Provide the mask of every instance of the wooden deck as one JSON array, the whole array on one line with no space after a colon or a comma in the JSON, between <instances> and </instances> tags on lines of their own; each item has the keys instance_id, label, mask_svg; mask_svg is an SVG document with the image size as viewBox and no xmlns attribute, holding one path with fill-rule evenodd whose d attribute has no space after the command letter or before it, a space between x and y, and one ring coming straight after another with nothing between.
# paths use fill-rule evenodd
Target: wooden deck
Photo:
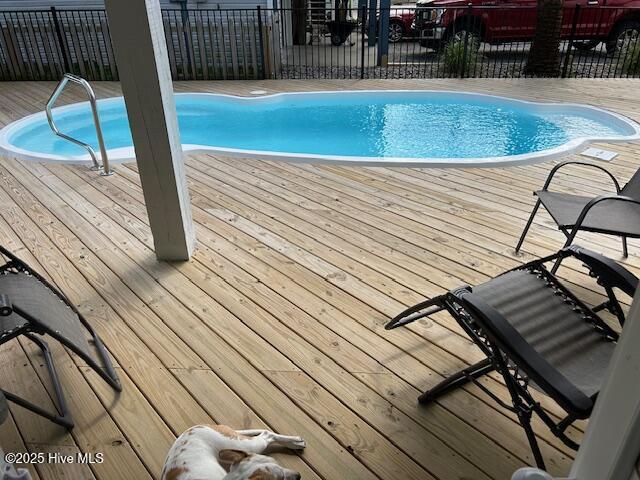
<instances>
[{"instance_id":1,"label":"wooden deck","mask_svg":"<svg viewBox=\"0 0 640 480\"><path fill-rule=\"evenodd\" d=\"M397 169L299 165L198 155L186 159L199 247L191 262L167 264L155 261L136 165L117 166L117 174L106 179L84 168L0 159L0 240L62 288L98 330L116 361L125 390L116 396L93 372L57 344L52 347L77 427L70 433L13 405L10 420L0 428L0 442L5 451L58 452L102 452L105 462L91 465L41 464L32 469L35 478L158 479L166 452L178 433L197 423L223 423L238 428L265 426L279 432L304 436L309 446L301 456L278 454L281 462L300 470L304 479L508 479L516 468L533 462L525 437L513 418L473 385L452 393L427 408L416 405L419 392L481 356L446 314L395 332L384 332L383 323L406 306L464 283L471 284L562 246L563 237L544 214L539 217L520 257L512 249L533 205L532 189L540 187L553 163L502 169ZM640 119L640 83L632 81L544 80L446 80L438 81L347 81L176 83L178 91L211 91L244 94L258 88L270 91L377 88L465 89L522 98L591 103ZM51 406L50 387L39 357L27 341L12 341L0 348L0 384L6 389ZM0 125L44 108L52 83L0 83ZM537 421L536 428L551 473L567 473L574 454ZM603 178L584 168L574 168L570 175L558 175L558 187L597 194L609 188ZM621 154L608 166L624 181L638 166L639 146L631 144L604 145ZM572 264L562 275L593 303L598 299L593 283ZM620 259L619 239L582 235L580 243ZM640 273L640 242L631 241L628 267ZM118 95L118 84L95 84L100 97ZM483 381L505 399L508 393L495 375ZM579 440L586 425L583 421L569 432ZM540 400L553 415L560 412L547 398Z\"/></svg>"}]
</instances>

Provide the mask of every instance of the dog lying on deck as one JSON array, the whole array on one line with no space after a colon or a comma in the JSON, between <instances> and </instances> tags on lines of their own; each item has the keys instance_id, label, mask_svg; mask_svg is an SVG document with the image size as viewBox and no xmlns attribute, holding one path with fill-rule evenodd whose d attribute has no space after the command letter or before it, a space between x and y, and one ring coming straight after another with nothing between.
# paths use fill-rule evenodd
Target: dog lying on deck
<instances>
[{"instance_id":1,"label":"dog lying on deck","mask_svg":"<svg viewBox=\"0 0 640 480\"><path fill-rule=\"evenodd\" d=\"M301 478L299 473L279 466L273 458L261 454L269 447L275 444L292 449L303 449L307 445L301 437L279 435L266 430L235 430L223 425L199 425L190 428L180 435L172 446L166 458L162 474L161 480L297 480Z\"/></svg>"}]
</instances>

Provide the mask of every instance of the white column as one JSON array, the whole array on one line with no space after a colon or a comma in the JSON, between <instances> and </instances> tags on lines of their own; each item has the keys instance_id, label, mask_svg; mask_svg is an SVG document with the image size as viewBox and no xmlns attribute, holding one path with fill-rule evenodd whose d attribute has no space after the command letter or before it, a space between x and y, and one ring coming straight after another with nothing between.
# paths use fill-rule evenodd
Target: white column
<instances>
[{"instance_id":1,"label":"white column","mask_svg":"<svg viewBox=\"0 0 640 480\"><path fill-rule=\"evenodd\" d=\"M567 480L638 480L638 474L634 470L640 451L640 347L640 287L636 292L621 336L610 363L584 437ZM540 470L532 468L527 468L516 471L511 480L552 480L550 476Z\"/></svg>"},{"instance_id":2,"label":"white column","mask_svg":"<svg viewBox=\"0 0 640 480\"><path fill-rule=\"evenodd\" d=\"M587 430L571 470L570 478L581 480L625 480L630 478L640 451L640 287L636 293L621 336L607 371L607 377L603 384L588 425Z\"/></svg>"},{"instance_id":3,"label":"white column","mask_svg":"<svg viewBox=\"0 0 640 480\"><path fill-rule=\"evenodd\" d=\"M105 0L111 37L135 149L147 211L154 240L156 256L162 260L189 260L195 244L195 239L180 140L161 12L158 0Z\"/></svg>"}]
</instances>

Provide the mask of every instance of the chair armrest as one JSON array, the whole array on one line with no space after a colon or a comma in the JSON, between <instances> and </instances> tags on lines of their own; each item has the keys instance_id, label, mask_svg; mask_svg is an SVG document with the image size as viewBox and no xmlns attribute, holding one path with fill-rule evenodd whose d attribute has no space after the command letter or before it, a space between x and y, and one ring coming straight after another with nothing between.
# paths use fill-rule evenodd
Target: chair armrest
<instances>
[{"instance_id":1,"label":"chair armrest","mask_svg":"<svg viewBox=\"0 0 640 480\"><path fill-rule=\"evenodd\" d=\"M466 305L491 341L510 358L538 385L562 407L568 412L584 418L589 415L593 407L593 401L570 382L556 369L543 358L497 310L487 303L479 296L467 291L458 294L458 298Z\"/></svg>"},{"instance_id":2,"label":"chair armrest","mask_svg":"<svg viewBox=\"0 0 640 480\"><path fill-rule=\"evenodd\" d=\"M590 210L595 206L600 203L607 201L614 201L625 202L635 204L640 207L640 201L624 195L620 195L604 194L596 197L589 201L583 208L572 230L572 236L574 236L580 228L585 218Z\"/></svg>"},{"instance_id":3,"label":"chair armrest","mask_svg":"<svg viewBox=\"0 0 640 480\"><path fill-rule=\"evenodd\" d=\"M584 248L577 245L573 245L565 249L569 254L582 262L600 279L608 286L618 288L631 297L633 296L638 286L638 278L624 267L616 262L604 256Z\"/></svg>"},{"instance_id":4,"label":"chair armrest","mask_svg":"<svg viewBox=\"0 0 640 480\"><path fill-rule=\"evenodd\" d=\"M12 314L13 312L13 307L11 303L10 298L5 294L0 294L0 316L8 316Z\"/></svg>"},{"instance_id":5,"label":"chair armrest","mask_svg":"<svg viewBox=\"0 0 640 480\"><path fill-rule=\"evenodd\" d=\"M570 165L580 165L595 168L602 171L609 176L609 177L613 182L616 189L616 193L620 194L621 190L620 185L616 178L607 170L603 167L591 163L578 161L564 161L552 168L542 189L543 190L547 190L553 178L558 170L565 166Z\"/></svg>"}]
</instances>

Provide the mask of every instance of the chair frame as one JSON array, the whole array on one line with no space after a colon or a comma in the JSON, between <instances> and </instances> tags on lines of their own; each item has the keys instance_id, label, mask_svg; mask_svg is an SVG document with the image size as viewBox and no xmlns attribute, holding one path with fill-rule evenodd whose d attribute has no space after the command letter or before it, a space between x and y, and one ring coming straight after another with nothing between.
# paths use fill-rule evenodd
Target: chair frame
<instances>
[{"instance_id":1,"label":"chair frame","mask_svg":"<svg viewBox=\"0 0 640 480\"><path fill-rule=\"evenodd\" d=\"M7 316L13 313L17 314L28 321L25 325L10 331L0 333L0 346L5 343L19 336L23 335L36 344L42 352L46 366L52 382L56 399L56 413L49 412L34 404L5 390L0 389L6 399L58 424L69 429L74 428L73 420L65 399L62 386L54 364L52 355L47 343L36 335L50 335L79 356L108 384L119 393L123 389L104 345L93 328L66 296L35 271L27 264L5 248L0 245L0 254L9 259L4 265L0 266L0 275L9 270L13 270L33 276L60 299L77 315L80 322L87 330L100 358L102 366L86 355L64 336L53 330L49 329L18 306L10 304L10 298L0 294L0 315Z\"/></svg>"},{"instance_id":2,"label":"chair frame","mask_svg":"<svg viewBox=\"0 0 640 480\"><path fill-rule=\"evenodd\" d=\"M434 401L442 395L456 388L472 382L499 404L516 415L525 433L538 467L544 469L544 460L531 425L532 415L537 415L564 444L573 449L578 449L579 445L565 434L566 430L575 420L589 417L596 397L589 398L572 384L531 347L503 316L474 293L471 287L465 286L408 308L394 318L385 327L388 331L444 310L450 314L485 355L485 359L450 376L422 394L418 400L422 405ZM549 256L528 263L511 270L527 270L544 277L556 294L581 312L586 320L608 341L617 341L618 335L595 313L606 309L616 316L620 324L624 326L625 317L613 289L618 288L628 295L632 296L638 284L638 279L624 268L607 258L578 246L571 246ZM543 264L572 256L583 262L605 290L608 300L591 309L564 287ZM534 382L552 398L566 412L566 416L558 422L551 418L531 394L528 388L530 381ZM477 379L494 370L501 374L511 397L511 405L507 404Z\"/></svg>"},{"instance_id":3,"label":"chair frame","mask_svg":"<svg viewBox=\"0 0 640 480\"><path fill-rule=\"evenodd\" d=\"M602 166L580 161L566 161L558 164L551 170L541 191L547 191L556 173L562 168L568 165L579 165L594 168L603 172L612 180L616 190L616 194L606 194L595 197L584 206L574 225L571 229L559 225L558 228L566 236L566 241L563 248L570 246L573 242L577 233L581 230L612 235L616 235L622 237L623 257L628 258L628 248L627 239L628 235L623 235L618 232L606 230L589 228L583 228L582 225L590 210L599 203L606 201L618 201L632 203L640 206L640 201L621 194L623 190L614 175ZM515 248L516 253L519 251L538 211L541 204L540 198L538 198L530 216ZM563 258L559 258L551 269L551 273L556 273Z\"/></svg>"},{"instance_id":4,"label":"chair frame","mask_svg":"<svg viewBox=\"0 0 640 480\"><path fill-rule=\"evenodd\" d=\"M0 393L0 425L1 425L7 420L8 416L8 406L6 398L3 392L1 390Z\"/></svg>"}]
</instances>

